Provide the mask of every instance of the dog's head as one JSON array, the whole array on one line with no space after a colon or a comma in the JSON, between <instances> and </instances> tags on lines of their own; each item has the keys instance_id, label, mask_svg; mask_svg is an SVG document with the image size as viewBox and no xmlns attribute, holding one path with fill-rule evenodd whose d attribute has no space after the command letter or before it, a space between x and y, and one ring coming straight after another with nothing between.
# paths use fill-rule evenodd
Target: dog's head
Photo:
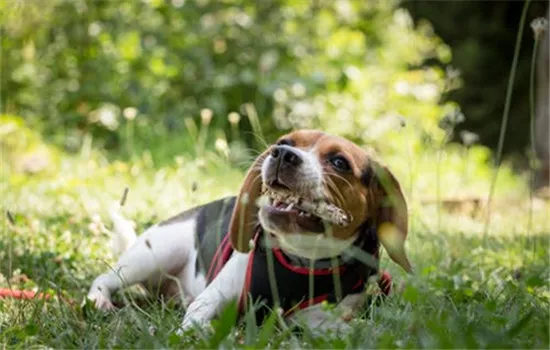
<instances>
[{"instance_id":1,"label":"dog's head","mask_svg":"<svg viewBox=\"0 0 550 350\"><path fill-rule=\"evenodd\" d=\"M408 228L407 205L399 184L391 172L369 156L367 152L348 140L314 130L301 130L285 135L258 157L249 170L238 197L229 228L233 247L239 251L245 252L249 251L249 242L258 223L277 241L282 249L299 256L316 259L337 256L350 246L363 233L366 221L376 225L378 239L388 252L390 257L407 271L412 271L405 253L404 246Z\"/></svg>"}]
</instances>

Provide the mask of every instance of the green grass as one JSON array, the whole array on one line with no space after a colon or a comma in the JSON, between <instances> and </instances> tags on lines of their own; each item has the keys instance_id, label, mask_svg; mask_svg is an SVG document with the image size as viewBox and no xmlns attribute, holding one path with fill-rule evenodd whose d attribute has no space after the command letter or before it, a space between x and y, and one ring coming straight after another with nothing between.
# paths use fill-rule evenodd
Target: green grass
<instances>
[{"instance_id":1,"label":"green grass","mask_svg":"<svg viewBox=\"0 0 550 350\"><path fill-rule=\"evenodd\" d=\"M47 301L0 299L0 345L10 348L24 348L40 346L60 348L215 348L219 347L280 348L549 348L549 326L550 276L548 256L549 237L548 204L540 201L533 204L533 225L528 225L529 204L525 195L508 204L506 197L496 197L489 236L483 237L483 215L472 216L439 212L436 206L421 206L416 194L411 203L411 231L407 245L416 274L408 277L384 255L381 265L392 273L396 285L391 296L378 305L366 309L365 317L352 321L352 332L346 335L330 334L317 335L307 330L297 334L286 328L275 315L260 328L246 318L235 327L235 308L229 308L214 324L214 332L198 331L180 337L175 334L185 312L176 306L149 298L137 298L135 293L118 294L118 300L126 300L126 306L115 313L105 314L81 303L93 278L114 262L108 246L109 236L101 226L109 227L105 208L118 199L127 185L130 190L123 214L135 220L139 231L186 208L234 193L244 173L230 165L223 156L215 152L204 152L203 158L180 158L171 165L156 168L148 156L139 157L130 163L109 161L94 152L85 152L77 157L60 156L53 160L55 170L32 176L17 172L10 162L4 161L0 181L1 210L13 213L13 223L3 217L0 244L0 287L10 286L40 290L56 297ZM422 182L418 173L415 181Z\"/></svg>"}]
</instances>

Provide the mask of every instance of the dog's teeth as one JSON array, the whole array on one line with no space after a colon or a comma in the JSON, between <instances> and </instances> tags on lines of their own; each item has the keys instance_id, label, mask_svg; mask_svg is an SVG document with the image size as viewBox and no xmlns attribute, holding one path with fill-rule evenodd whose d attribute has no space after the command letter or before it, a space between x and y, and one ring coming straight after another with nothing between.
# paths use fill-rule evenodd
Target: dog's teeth
<instances>
[{"instance_id":1,"label":"dog's teeth","mask_svg":"<svg viewBox=\"0 0 550 350\"><path fill-rule=\"evenodd\" d=\"M292 203L290 203L286 208L286 209L284 210L289 211L293 208L294 204Z\"/></svg>"}]
</instances>

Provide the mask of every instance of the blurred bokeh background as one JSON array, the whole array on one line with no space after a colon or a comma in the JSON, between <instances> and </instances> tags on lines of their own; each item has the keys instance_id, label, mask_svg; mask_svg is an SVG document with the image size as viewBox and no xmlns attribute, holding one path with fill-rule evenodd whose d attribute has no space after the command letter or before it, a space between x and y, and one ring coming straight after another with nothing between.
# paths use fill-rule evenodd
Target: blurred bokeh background
<instances>
[{"instance_id":1,"label":"blurred bokeh background","mask_svg":"<svg viewBox=\"0 0 550 350\"><path fill-rule=\"evenodd\" d=\"M410 178L409 193L415 183L422 192L434 185L433 175L417 178L413 175L440 165L448 182L444 189L451 194L485 191L499 136L509 75L524 1L365 1L335 0L301 1L279 0L260 1L158 0L113 1L61 0L4 0L0 6L2 28L1 97L3 161L7 168L34 174L55 164L55 152L65 155L98 152L110 162L150 159L154 168L176 165L176 159L201 160L211 150L231 166L245 167L256 151L292 128L316 127L346 137L380 152L403 175ZM530 141L529 76L534 38L529 21L546 13L547 1L532 1L529 7L522 37L504 151L504 177L525 174L533 158Z\"/></svg>"}]
</instances>

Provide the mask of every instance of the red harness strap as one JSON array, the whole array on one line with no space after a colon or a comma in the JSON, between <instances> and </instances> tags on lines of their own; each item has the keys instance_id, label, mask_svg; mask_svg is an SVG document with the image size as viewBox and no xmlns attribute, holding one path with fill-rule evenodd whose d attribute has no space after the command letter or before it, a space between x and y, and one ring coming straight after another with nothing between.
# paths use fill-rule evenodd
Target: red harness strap
<instances>
[{"instance_id":1,"label":"red harness strap","mask_svg":"<svg viewBox=\"0 0 550 350\"><path fill-rule=\"evenodd\" d=\"M295 273L306 275L312 274L318 276L334 274L342 274L347 270L345 265L334 268L322 268L311 270L306 267L295 266L289 263L287 259L279 248L273 248L273 253L278 262L286 269ZM218 274L230 258L233 252L233 249L229 241L229 235L226 235L220 243L216 251L206 276L207 281L211 282ZM244 285L239 298L238 308L242 314L246 309L248 296L250 289L255 252L261 235L259 231L254 238L254 247L249 254L245 277ZM285 312L285 317L298 310L320 303L328 299L331 294L323 294L301 302ZM392 281L391 276L386 270L381 274L378 282L381 294L386 295L390 295ZM352 289L354 290L359 289L366 281L360 278Z\"/></svg>"},{"instance_id":2,"label":"red harness strap","mask_svg":"<svg viewBox=\"0 0 550 350\"><path fill-rule=\"evenodd\" d=\"M223 239L220 243L217 249L213 258L206 276L206 281L210 282L216 277L223 267L227 262L231 256L233 249L229 241L229 234L226 234Z\"/></svg>"},{"instance_id":3,"label":"red harness strap","mask_svg":"<svg viewBox=\"0 0 550 350\"><path fill-rule=\"evenodd\" d=\"M323 275L340 274L346 271L346 265L341 266L325 268L319 268L311 270L310 268L301 266L295 266L289 263L287 259L284 256L280 248L272 248L274 255L281 264L287 269L293 272L307 275L311 274L316 275Z\"/></svg>"}]
</instances>

